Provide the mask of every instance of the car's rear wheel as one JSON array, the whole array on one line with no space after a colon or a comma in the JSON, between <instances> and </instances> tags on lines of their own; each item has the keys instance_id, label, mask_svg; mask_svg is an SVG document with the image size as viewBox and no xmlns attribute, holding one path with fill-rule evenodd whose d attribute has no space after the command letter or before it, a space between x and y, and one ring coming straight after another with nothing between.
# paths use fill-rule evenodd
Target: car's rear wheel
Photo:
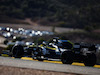
<instances>
[{"instance_id":1,"label":"car's rear wheel","mask_svg":"<svg viewBox=\"0 0 100 75\"><path fill-rule=\"evenodd\" d=\"M97 61L96 56L95 54L90 54L88 55L87 55L84 61L85 66L94 66L96 63L96 59Z\"/></svg>"},{"instance_id":2,"label":"car's rear wheel","mask_svg":"<svg viewBox=\"0 0 100 75\"><path fill-rule=\"evenodd\" d=\"M66 51L64 52L63 52L61 56L61 60L63 64L72 64L73 62L74 53L71 51Z\"/></svg>"}]
</instances>

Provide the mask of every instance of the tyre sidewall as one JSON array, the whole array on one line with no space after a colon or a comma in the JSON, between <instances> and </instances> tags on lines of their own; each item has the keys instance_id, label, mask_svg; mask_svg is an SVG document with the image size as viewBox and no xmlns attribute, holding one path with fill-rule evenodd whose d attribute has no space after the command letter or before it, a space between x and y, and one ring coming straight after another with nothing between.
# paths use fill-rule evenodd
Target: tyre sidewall
<instances>
[{"instance_id":1,"label":"tyre sidewall","mask_svg":"<svg viewBox=\"0 0 100 75\"><path fill-rule=\"evenodd\" d=\"M63 52L61 56L61 60L63 64L72 64L73 63L73 59L74 55L72 51L67 51Z\"/></svg>"},{"instance_id":2,"label":"tyre sidewall","mask_svg":"<svg viewBox=\"0 0 100 75\"><path fill-rule=\"evenodd\" d=\"M13 49L12 52L13 57L17 58L21 58L24 54L24 51L23 46L16 46L16 49Z\"/></svg>"},{"instance_id":3,"label":"tyre sidewall","mask_svg":"<svg viewBox=\"0 0 100 75\"><path fill-rule=\"evenodd\" d=\"M96 64L97 58L96 60L96 55L94 54L90 54L86 56L84 62L85 66L94 66Z\"/></svg>"}]
</instances>

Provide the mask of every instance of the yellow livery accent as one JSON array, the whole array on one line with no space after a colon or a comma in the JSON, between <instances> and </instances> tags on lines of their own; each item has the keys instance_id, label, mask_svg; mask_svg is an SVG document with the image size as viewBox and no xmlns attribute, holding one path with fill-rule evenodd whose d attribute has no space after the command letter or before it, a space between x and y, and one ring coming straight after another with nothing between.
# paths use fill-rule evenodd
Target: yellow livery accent
<instances>
[{"instance_id":1,"label":"yellow livery accent","mask_svg":"<svg viewBox=\"0 0 100 75\"><path fill-rule=\"evenodd\" d=\"M52 50L56 50L56 48L48 47L47 48Z\"/></svg>"}]
</instances>

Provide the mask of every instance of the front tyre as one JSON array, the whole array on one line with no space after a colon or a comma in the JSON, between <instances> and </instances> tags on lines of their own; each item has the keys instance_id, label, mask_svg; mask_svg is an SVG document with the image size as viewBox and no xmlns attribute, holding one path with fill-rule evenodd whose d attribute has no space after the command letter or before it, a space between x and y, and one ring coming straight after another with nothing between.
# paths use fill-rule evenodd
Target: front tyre
<instances>
[{"instance_id":1,"label":"front tyre","mask_svg":"<svg viewBox=\"0 0 100 75\"><path fill-rule=\"evenodd\" d=\"M66 51L64 52L63 52L61 56L61 60L63 64L72 64L73 62L74 53L71 51Z\"/></svg>"},{"instance_id":2,"label":"front tyre","mask_svg":"<svg viewBox=\"0 0 100 75\"><path fill-rule=\"evenodd\" d=\"M87 55L84 61L84 65L87 66L94 66L96 63L96 59L97 61L96 56L95 54L90 54L88 55Z\"/></svg>"},{"instance_id":3,"label":"front tyre","mask_svg":"<svg viewBox=\"0 0 100 75\"><path fill-rule=\"evenodd\" d=\"M24 54L24 50L23 46L19 45L15 46L14 46L11 53L12 53L12 56L16 58L21 58Z\"/></svg>"}]
</instances>

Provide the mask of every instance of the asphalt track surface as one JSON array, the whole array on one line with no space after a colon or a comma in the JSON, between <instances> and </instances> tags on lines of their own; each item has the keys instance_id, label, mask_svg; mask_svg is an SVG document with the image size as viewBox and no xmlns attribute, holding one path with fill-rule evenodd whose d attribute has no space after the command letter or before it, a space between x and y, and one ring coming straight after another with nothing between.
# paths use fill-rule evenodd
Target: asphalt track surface
<instances>
[{"instance_id":1,"label":"asphalt track surface","mask_svg":"<svg viewBox=\"0 0 100 75\"><path fill-rule=\"evenodd\" d=\"M62 62L58 60L53 59L55 60L49 59L51 60L45 60L42 62L47 62L51 63L62 64ZM85 66L84 63L81 63L75 62L73 63L72 64L72 65L81 66ZM23 57L20 59L27 60L32 60L37 61L39 60L35 60L29 57ZM100 65L96 65L93 67L97 68L100 68Z\"/></svg>"},{"instance_id":2,"label":"asphalt track surface","mask_svg":"<svg viewBox=\"0 0 100 75\"><path fill-rule=\"evenodd\" d=\"M61 64L53 63L44 62L36 61L32 60L34 61L30 60L26 60L16 59L8 57L0 57L0 65L9 66L16 67L27 68L36 69L43 70L54 71L61 72L72 73L85 74L96 75L100 75L100 69L99 68L89 67L78 66L72 65Z\"/></svg>"},{"instance_id":3,"label":"asphalt track surface","mask_svg":"<svg viewBox=\"0 0 100 75\"><path fill-rule=\"evenodd\" d=\"M61 64L63 63L59 60L53 59L48 59L50 60L45 60L42 62L46 62L53 63ZM30 57L23 57L20 59L25 60L30 60L33 61L31 60L37 61L39 60L36 60ZM72 65L83 66L85 66L84 63L81 63L75 62L73 63L72 64ZM92 67L99 68L100 68L100 65L95 65ZM6 54L2 54L2 56L6 57L10 57Z\"/></svg>"}]
</instances>

